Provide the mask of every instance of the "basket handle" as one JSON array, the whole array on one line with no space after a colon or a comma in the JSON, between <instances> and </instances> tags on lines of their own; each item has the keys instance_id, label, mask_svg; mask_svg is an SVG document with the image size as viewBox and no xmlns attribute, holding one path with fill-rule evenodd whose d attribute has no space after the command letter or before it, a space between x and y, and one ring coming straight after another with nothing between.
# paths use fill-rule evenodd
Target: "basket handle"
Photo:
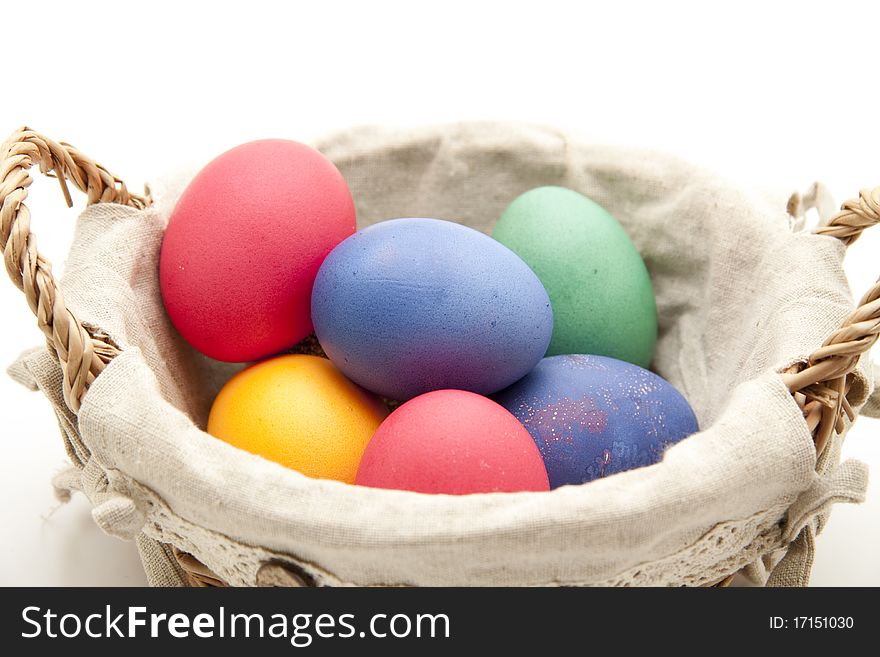
<instances>
[{"instance_id":1,"label":"basket handle","mask_svg":"<svg viewBox=\"0 0 880 657\"><path fill-rule=\"evenodd\" d=\"M867 352L877 341L880 334L880 278L862 298L854 312L809 357L806 363L797 363L782 374L783 380L801 407L816 444L817 454L821 455L833 432L842 433L844 428L844 414L852 421L856 416L846 399L851 382L851 376L862 354ZM880 187L861 191L858 199L849 200L843 203L840 211L825 224L813 231L817 234L837 237L847 246L855 242L865 229L880 222Z\"/></svg>"},{"instance_id":2,"label":"basket handle","mask_svg":"<svg viewBox=\"0 0 880 657\"><path fill-rule=\"evenodd\" d=\"M843 203L839 212L829 219L826 224L817 228L814 232L817 234L837 237L847 246L855 242L865 229L880 222L880 186L873 189L864 189L860 191L858 199L852 199Z\"/></svg>"},{"instance_id":3,"label":"basket handle","mask_svg":"<svg viewBox=\"0 0 880 657\"><path fill-rule=\"evenodd\" d=\"M30 227L30 212L24 203L33 180L28 171L36 163L44 175L57 178L68 207L72 206L67 180L87 195L87 203L114 202L144 209L150 202L149 196L131 195L122 181L69 144L55 142L25 127L13 132L0 149L0 242L3 246L6 269L12 281L24 294L40 328L46 337L50 353L56 357L62 367L64 400L73 412L78 412L83 394L89 385L119 350L109 337L97 329L85 326L66 305L48 261L38 253L35 239Z\"/></svg>"}]
</instances>

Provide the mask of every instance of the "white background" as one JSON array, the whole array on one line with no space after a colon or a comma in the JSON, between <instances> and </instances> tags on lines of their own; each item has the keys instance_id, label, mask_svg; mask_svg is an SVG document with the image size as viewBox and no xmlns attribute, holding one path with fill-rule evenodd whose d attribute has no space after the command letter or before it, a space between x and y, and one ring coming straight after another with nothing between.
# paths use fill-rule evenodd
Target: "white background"
<instances>
[{"instance_id":1,"label":"white background","mask_svg":"<svg viewBox=\"0 0 880 657\"><path fill-rule=\"evenodd\" d=\"M139 189L150 178L205 161L235 144L261 137L284 137L307 141L325 132L361 123L419 124L462 119L524 120L572 129L598 142L656 147L709 166L743 185L786 193L822 179L840 201L880 181L876 28L880 21L878 3L739 2L720 10L714 3L540 2L267 3L249 0L235 3L22 3L4 6L4 83L0 133L25 123L55 139L72 142ZM66 462L49 404L2 377L0 384L0 528L0 584L143 584L133 545L106 537L94 526L82 496L63 507L53 500L49 480ZM875 480L864 506L838 507L819 541L813 584L880 585L880 487ZM56 183L38 181L29 200L41 249L61 271L76 212L65 210ZM21 350L42 340L22 296L9 283L0 285L0 364L8 365ZM851 249L846 269L858 297L880 273L880 235L867 235ZM843 455L864 459L880 472L878 421L862 418L850 434Z\"/></svg>"}]
</instances>

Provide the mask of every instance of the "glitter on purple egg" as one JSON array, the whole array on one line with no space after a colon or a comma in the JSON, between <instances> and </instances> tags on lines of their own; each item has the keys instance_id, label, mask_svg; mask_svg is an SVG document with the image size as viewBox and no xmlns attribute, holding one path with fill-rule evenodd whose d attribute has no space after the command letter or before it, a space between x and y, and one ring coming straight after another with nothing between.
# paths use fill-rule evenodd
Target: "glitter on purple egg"
<instances>
[{"instance_id":1,"label":"glitter on purple egg","mask_svg":"<svg viewBox=\"0 0 880 657\"><path fill-rule=\"evenodd\" d=\"M667 382L652 372L631 364L605 357L588 355L568 355L546 358L525 378L493 397L514 414L532 435L544 459L552 487L568 484L578 484L626 470L653 464L660 460L666 448L698 430L696 419L685 399Z\"/></svg>"}]
</instances>

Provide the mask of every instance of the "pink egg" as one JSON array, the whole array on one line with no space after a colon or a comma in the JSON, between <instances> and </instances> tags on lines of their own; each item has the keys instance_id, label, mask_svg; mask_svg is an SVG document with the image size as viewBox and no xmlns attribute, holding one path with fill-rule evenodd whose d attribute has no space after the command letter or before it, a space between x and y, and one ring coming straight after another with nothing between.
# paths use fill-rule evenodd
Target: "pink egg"
<instances>
[{"instance_id":1,"label":"pink egg","mask_svg":"<svg viewBox=\"0 0 880 657\"><path fill-rule=\"evenodd\" d=\"M294 141L266 140L246 143L219 156L202 169L182 194L169 220L160 254L160 285L165 306L174 326L193 347L212 358L234 362L252 361L292 347L312 331L310 300L315 275L324 258L338 243L355 232L355 208L345 180L333 164L316 150Z\"/></svg>"},{"instance_id":2,"label":"pink egg","mask_svg":"<svg viewBox=\"0 0 880 657\"><path fill-rule=\"evenodd\" d=\"M463 494L489 492L544 491L549 489L548 477L542 458L531 436L517 419L500 405L478 394L457 390L439 390L420 395L401 405L378 428L368 444L360 463L356 478L357 485L406 490L427 493Z\"/></svg>"}]
</instances>

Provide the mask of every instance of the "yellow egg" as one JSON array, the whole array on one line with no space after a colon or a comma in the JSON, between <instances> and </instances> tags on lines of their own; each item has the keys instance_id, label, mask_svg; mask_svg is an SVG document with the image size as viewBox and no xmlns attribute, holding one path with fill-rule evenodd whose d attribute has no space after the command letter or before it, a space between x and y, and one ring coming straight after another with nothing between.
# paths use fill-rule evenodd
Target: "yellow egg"
<instances>
[{"instance_id":1,"label":"yellow egg","mask_svg":"<svg viewBox=\"0 0 880 657\"><path fill-rule=\"evenodd\" d=\"M389 412L381 401L346 378L327 359L308 355L284 355L260 362L241 371L226 384L215 399L209 416L207 429L210 434L240 448L296 470L308 476L353 483L362 454L373 433Z\"/></svg>"}]
</instances>

